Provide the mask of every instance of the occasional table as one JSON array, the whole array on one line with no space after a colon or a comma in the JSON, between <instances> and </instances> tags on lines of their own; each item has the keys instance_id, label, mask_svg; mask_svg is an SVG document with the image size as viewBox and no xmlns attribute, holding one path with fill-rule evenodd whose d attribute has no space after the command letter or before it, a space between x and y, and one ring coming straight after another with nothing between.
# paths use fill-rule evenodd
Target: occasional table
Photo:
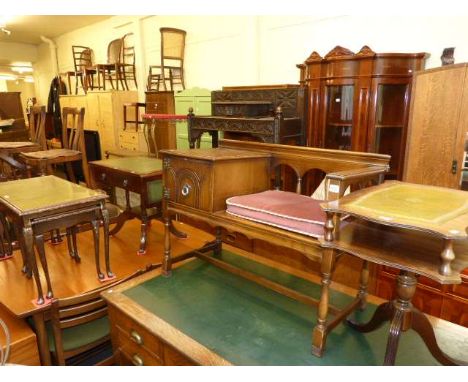
<instances>
[{"instance_id":1,"label":"occasional table","mask_svg":"<svg viewBox=\"0 0 468 382\"><path fill-rule=\"evenodd\" d=\"M51 299L53 295L45 254L43 234L51 230L74 227L78 224L91 222L93 229L96 268L99 279L103 280L114 276L110 269L109 250L109 234L108 230L109 216L104 204L107 197L106 193L98 192L52 175L41 177L23 179L0 183L0 210L15 226L25 266L23 269L29 276L31 272L34 277L38 293L37 304L42 306L45 302L33 246L35 241L47 284L47 298ZM99 248L99 229L100 219L103 223L106 275L100 271ZM71 254L76 255L75 260L79 260L74 242L69 240Z\"/></svg>"},{"instance_id":2,"label":"occasional table","mask_svg":"<svg viewBox=\"0 0 468 382\"><path fill-rule=\"evenodd\" d=\"M367 261L400 269L396 288L397 298L378 307L372 319L366 324L359 324L353 321L348 321L351 326L362 332L370 332L377 328L385 321L391 320L384 365L394 365L401 333L412 328L419 334L434 357L444 365L463 364L468 360L460 361L450 358L439 347L432 327L427 317L412 306L411 301L416 290L417 275L422 275L442 284L461 284L460 273L468 264L468 193L451 189L393 181L389 181L380 185L354 192L340 199L321 204L327 215L324 237L320 244L327 249L348 253ZM338 215L351 215L340 229L335 225ZM361 281L361 293L365 294L367 279Z\"/></svg>"},{"instance_id":3,"label":"occasional table","mask_svg":"<svg viewBox=\"0 0 468 382\"><path fill-rule=\"evenodd\" d=\"M114 158L90 162L89 165L93 188L101 188L106 190L110 188L119 187L125 190L126 203L125 210L119 217L116 225L110 232L111 236L115 234L122 228L126 220L136 217L141 220L141 227L140 246L137 254L142 254L146 253L147 233L149 221L154 218L158 218L162 216L161 210L162 196L162 161L155 158L140 156L142 157L128 157ZM130 191L140 195L140 206L136 207L132 207L130 203ZM185 237L185 234L179 233L174 228L173 233L175 233L180 237Z\"/></svg>"}]
</instances>

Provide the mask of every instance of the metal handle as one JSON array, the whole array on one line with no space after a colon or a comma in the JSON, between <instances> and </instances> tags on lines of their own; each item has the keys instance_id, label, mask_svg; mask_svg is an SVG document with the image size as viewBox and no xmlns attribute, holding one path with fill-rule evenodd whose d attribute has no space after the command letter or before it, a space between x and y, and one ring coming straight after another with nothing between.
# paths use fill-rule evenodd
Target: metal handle
<instances>
[{"instance_id":1,"label":"metal handle","mask_svg":"<svg viewBox=\"0 0 468 382\"><path fill-rule=\"evenodd\" d=\"M123 183L123 187L126 188L128 185L128 179L124 179L122 185Z\"/></svg>"},{"instance_id":2,"label":"metal handle","mask_svg":"<svg viewBox=\"0 0 468 382\"><path fill-rule=\"evenodd\" d=\"M191 186L188 184L186 184L182 187L181 192L182 196L186 197L187 196L188 196L191 190Z\"/></svg>"},{"instance_id":3,"label":"metal handle","mask_svg":"<svg viewBox=\"0 0 468 382\"><path fill-rule=\"evenodd\" d=\"M225 239L227 242L234 243L236 240L236 235L234 234L227 234L225 237Z\"/></svg>"},{"instance_id":4,"label":"metal handle","mask_svg":"<svg viewBox=\"0 0 468 382\"><path fill-rule=\"evenodd\" d=\"M452 165L451 170L452 174L456 174L457 172L458 163L457 160L453 160L452 163Z\"/></svg>"},{"instance_id":5,"label":"metal handle","mask_svg":"<svg viewBox=\"0 0 468 382\"><path fill-rule=\"evenodd\" d=\"M132 340L139 345L141 345L143 344L143 340L141 336L134 330L131 330L130 335L131 340Z\"/></svg>"},{"instance_id":6,"label":"metal handle","mask_svg":"<svg viewBox=\"0 0 468 382\"><path fill-rule=\"evenodd\" d=\"M132 361L133 365L138 366L143 366L144 364L143 359L138 354L134 354L132 357Z\"/></svg>"},{"instance_id":7,"label":"metal handle","mask_svg":"<svg viewBox=\"0 0 468 382\"><path fill-rule=\"evenodd\" d=\"M103 180L103 182L106 178L106 173L101 173L101 180Z\"/></svg>"}]
</instances>

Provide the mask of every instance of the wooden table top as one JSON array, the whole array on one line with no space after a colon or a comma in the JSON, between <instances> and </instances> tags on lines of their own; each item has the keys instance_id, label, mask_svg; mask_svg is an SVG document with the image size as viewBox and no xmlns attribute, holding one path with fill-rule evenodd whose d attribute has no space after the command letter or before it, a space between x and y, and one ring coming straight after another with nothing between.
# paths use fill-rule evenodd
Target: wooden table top
<instances>
[{"instance_id":1,"label":"wooden table top","mask_svg":"<svg viewBox=\"0 0 468 382\"><path fill-rule=\"evenodd\" d=\"M242 150L226 148L207 148L205 149L190 149L168 150L160 150L160 153L173 155L174 156L203 160L212 161L240 159L267 158L271 157L271 154L263 152L258 151Z\"/></svg>"},{"instance_id":2,"label":"wooden table top","mask_svg":"<svg viewBox=\"0 0 468 382\"><path fill-rule=\"evenodd\" d=\"M354 192L338 200L320 204L325 211L349 214L381 224L425 231L449 239L459 239L468 237L466 230L468 226L468 192L445 188L394 181L387 181L380 185Z\"/></svg>"},{"instance_id":3,"label":"wooden table top","mask_svg":"<svg viewBox=\"0 0 468 382\"><path fill-rule=\"evenodd\" d=\"M99 166L139 175L145 175L163 171L162 170L162 160L145 156L138 156L136 157L127 157L106 159L102 160L89 162L90 166Z\"/></svg>"},{"instance_id":4,"label":"wooden table top","mask_svg":"<svg viewBox=\"0 0 468 382\"><path fill-rule=\"evenodd\" d=\"M14 211L20 216L52 209L55 207L59 208L74 205L78 203L89 202L103 200L108 196L104 193L76 184L50 174L49 176L37 177L17 180L0 183L0 202Z\"/></svg>"}]
</instances>

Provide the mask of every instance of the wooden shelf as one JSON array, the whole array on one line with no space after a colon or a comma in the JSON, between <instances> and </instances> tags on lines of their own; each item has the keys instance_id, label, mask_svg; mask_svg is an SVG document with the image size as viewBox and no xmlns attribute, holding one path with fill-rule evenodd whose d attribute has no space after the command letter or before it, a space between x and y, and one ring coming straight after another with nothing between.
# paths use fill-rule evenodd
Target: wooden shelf
<instances>
[{"instance_id":1,"label":"wooden shelf","mask_svg":"<svg viewBox=\"0 0 468 382\"><path fill-rule=\"evenodd\" d=\"M376 129L381 128L386 128L384 129L392 128L396 128L400 129L404 128L404 125L402 124L376 124L375 127Z\"/></svg>"},{"instance_id":2,"label":"wooden shelf","mask_svg":"<svg viewBox=\"0 0 468 382\"><path fill-rule=\"evenodd\" d=\"M358 257L378 264L412 272L425 276L442 284L458 284L462 282L460 274L463 270L468 259L468 244L466 240L454 241L454 250L456 257L452 264L452 275L446 276L439 273L440 255L443 249L443 240L427 233L367 222L359 219L355 219L348 222L343 223L338 237L330 243L321 238L321 244L326 247L344 251Z\"/></svg>"},{"instance_id":3,"label":"wooden shelf","mask_svg":"<svg viewBox=\"0 0 468 382\"><path fill-rule=\"evenodd\" d=\"M327 128L328 126L337 127L351 127L353 126L351 122L328 122L327 124Z\"/></svg>"}]
</instances>

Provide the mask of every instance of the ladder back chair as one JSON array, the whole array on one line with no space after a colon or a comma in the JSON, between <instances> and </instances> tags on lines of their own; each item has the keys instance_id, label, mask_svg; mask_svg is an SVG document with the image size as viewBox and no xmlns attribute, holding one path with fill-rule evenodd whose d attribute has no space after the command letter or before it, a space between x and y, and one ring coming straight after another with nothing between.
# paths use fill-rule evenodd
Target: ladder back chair
<instances>
[{"instance_id":1,"label":"ladder back chair","mask_svg":"<svg viewBox=\"0 0 468 382\"><path fill-rule=\"evenodd\" d=\"M47 326L49 341L49 350L56 365L61 365L83 363L89 358L96 365L110 365L113 361L113 357L110 339L110 327L107 315L107 305L100 295L104 292L143 273L145 270L139 270L134 273L117 281L77 296L55 299L51 305L51 319ZM158 264L151 267L156 268Z\"/></svg>"},{"instance_id":2,"label":"ladder back chair","mask_svg":"<svg viewBox=\"0 0 468 382\"><path fill-rule=\"evenodd\" d=\"M25 164L37 168L42 173L52 173L52 165L63 164L65 166L69 181L76 182L76 180L71 163L80 161L82 163L83 173L86 184L89 184L89 177L84 137L84 127L83 129L85 109L83 108L80 109L76 108L64 107L62 110L62 148L51 149L28 153L22 153L21 158Z\"/></svg>"},{"instance_id":3,"label":"ladder back chair","mask_svg":"<svg viewBox=\"0 0 468 382\"><path fill-rule=\"evenodd\" d=\"M134 37L133 33L127 33L122 39L122 45L121 56L120 61L118 67L118 73L123 90L129 90L128 81L133 80L136 89L138 86L136 76L135 54L134 41Z\"/></svg>"},{"instance_id":4,"label":"ladder back chair","mask_svg":"<svg viewBox=\"0 0 468 382\"><path fill-rule=\"evenodd\" d=\"M184 59L185 47L186 31L174 28L162 27L164 28L160 28L161 40L161 61L160 65L153 65L149 67L149 73L147 85L147 90L159 90L160 85L162 84L164 90L167 90L166 81L169 81L170 86L170 90L173 90L175 84L180 84L183 90L185 89L184 70Z\"/></svg>"},{"instance_id":5,"label":"ladder back chair","mask_svg":"<svg viewBox=\"0 0 468 382\"><path fill-rule=\"evenodd\" d=\"M71 77L75 77L75 94L78 94L78 80L81 84L81 87L85 94L89 88L93 89L93 85L92 70L89 68L92 68L92 58L93 52L91 48L85 46L73 45L72 47L72 51L74 66L74 71L69 71L65 73L67 77L68 87L70 95L72 93L71 86Z\"/></svg>"},{"instance_id":6,"label":"ladder back chair","mask_svg":"<svg viewBox=\"0 0 468 382\"><path fill-rule=\"evenodd\" d=\"M0 142L0 160L2 171L0 178L0 180L12 180L31 176L30 169L23 163L17 160L20 153L32 152L46 149L45 127L46 113L45 106L32 106L30 110L28 127L29 135L29 141L19 142L20 141L8 142Z\"/></svg>"}]
</instances>

